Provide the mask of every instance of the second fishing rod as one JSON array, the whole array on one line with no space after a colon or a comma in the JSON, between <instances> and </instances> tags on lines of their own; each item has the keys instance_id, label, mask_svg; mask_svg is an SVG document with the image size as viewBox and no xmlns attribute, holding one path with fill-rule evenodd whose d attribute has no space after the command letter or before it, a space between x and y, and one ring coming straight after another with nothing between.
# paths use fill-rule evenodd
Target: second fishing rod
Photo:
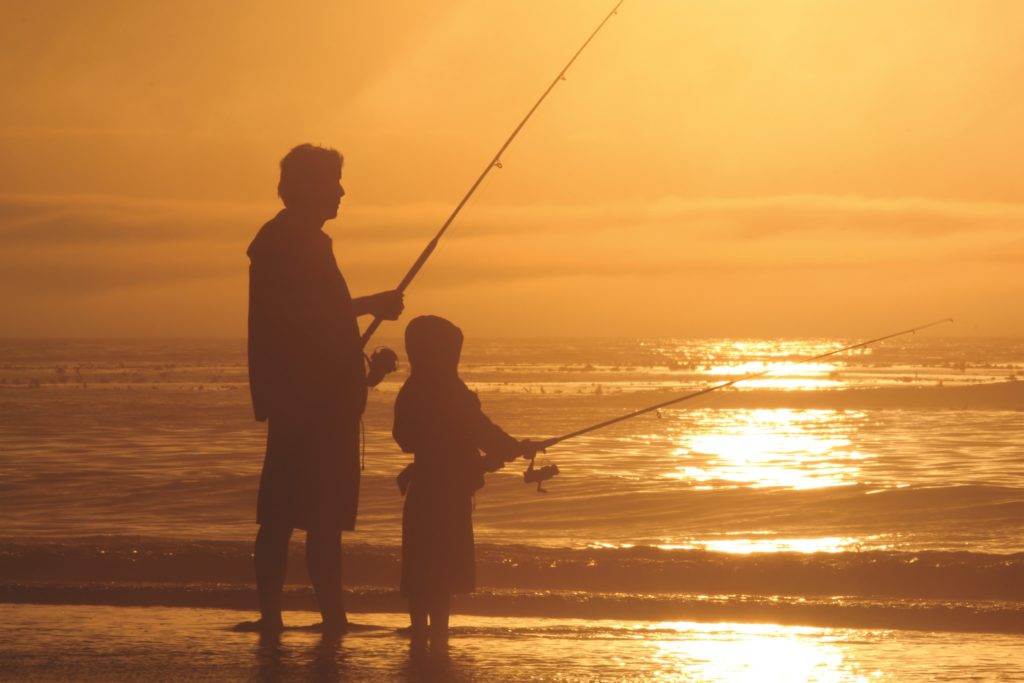
<instances>
[{"instance_id":1,"label":"second fishing rod","mask_svg":"<svg viewBox=\"0 0 1024 683\"><path fill-rule=\"evenodd\" d=\"M776 371L773 367L762 371L746 374L728 381L704 387L698 390L623 414L537 443L537 451L542 452L558 444L636 417L651 413L747 381L767 376ZM894 338L911 334L940 325L953 322L952 317L939 320L884 335L795 361L798 364L810 363L850 351L870 346ZM537 484L538 491L543 491L542 483L560 473L556 464L535 469L536 452L529 458L530 464L524 475L524 482Z\"/></svg>"}]
</instances>

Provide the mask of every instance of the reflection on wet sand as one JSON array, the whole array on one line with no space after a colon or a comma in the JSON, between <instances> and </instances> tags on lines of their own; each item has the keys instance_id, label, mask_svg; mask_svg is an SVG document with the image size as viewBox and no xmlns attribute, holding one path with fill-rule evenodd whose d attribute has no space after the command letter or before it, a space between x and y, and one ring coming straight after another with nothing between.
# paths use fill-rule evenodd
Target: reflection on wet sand
<instances>
[{"instance_id":1,"label":"reflection on wet sand","mask_svg":"<svg viewBox=\"0 0 1024 683\"><path fill-rule=\"evenodd\" d=\"M275 681L293 679L324 681L337 681L383 676L389 669L395 678L411 680L438 680L453 681L474 679L474 658L464 653L452 654L449 649L439 650L413 647L399 632L397 624L404 617L390 615L376 615L389 625L345 635L329 634L315 634L304 626L290 629L283 633L266 633L257 635L250 681ZM308 620L308 615L291 613L289 623ZM368 638L372 638L370 647L366 647ZM358 620L365 615L355 615Z\"/></svg>"},{"instance_id":2,"label":"reflection on wet sand","mask_svg":"<svg viewBox=\"0 0 1024 683\"><path fill-rule=\"evenodd\" d=\"M849 660L841 647L823 638L802 638L797 636L813 634L813 629L764 625L745 627L734 625L719 625L679 624L678 631L689 631L698 637L657 641L654 659L673 671L685 670L687 675L695 680L714 681L740 681L761 682L766 680L787 681L832 681L863 680L880 676L882 671L865 671L854 661Z\"/></svg>"},{"instance_id":3,"label":"reflection on wet sand","mask_svg":"<svg viewBox=\"0 0 1024 683\"><path fill-rule=\"evenodd\" d=\"M411 652L407 641L394 632L408 617L397 614L357 614L355 619L381 628L330 639L309 631L290 630L269 639L229 630L239 612L218 609L142 608L70 606L0 605L0 659L5 665L0 678L15 680L291 680L573 680L670 679L720 681L806 681L893 680L927 681L960 675L989 680L1020 680L1024 675L1019 656L1024 637L986 633L952 633L680 621L640 621L454 616L450 653L425 657ZM310 612L289 612L284 616L287 624L310 624L318 618Z\"/></svg>"},{"instance_id":4,"label":"reflection on wet sand","mask_svg":"<svg viewBox=\"0 0 1024 683\"><path fill-rule=\"evenodd\" d=\"M251 679L258 681L277 681L298 676L309 680L326 681L340 680L346 676L346 654L342 644L343 638L334 634L323 634L312 637L317 639L311 644L303 643L301 647L296 647L294 642L289 642L287 646L282 644L282 634L272 632L257 635L258 643L255 650L254 663Z\"/></svg>"},{"instance_id":5,"label":"reflection on wet sand","mask_svg":"<svg viewBox=\"0 0 1024 683\"><path fill-rule=\"evenodd\" d=\"M284 654L281 644L281 634L274 632L258 634L258 643L255 651L253 679L259 681L274 681L279 680L283 671L282 659Z\"/></svg>"}]
</instances>

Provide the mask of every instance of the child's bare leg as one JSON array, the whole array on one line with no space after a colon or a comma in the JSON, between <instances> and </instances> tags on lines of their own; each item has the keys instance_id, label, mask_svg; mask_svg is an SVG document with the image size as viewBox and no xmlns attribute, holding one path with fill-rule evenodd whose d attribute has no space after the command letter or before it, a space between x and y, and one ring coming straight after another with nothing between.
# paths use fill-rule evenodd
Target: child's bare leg
<instances>
[{"instance_id":1,"label":"child's bare leg","mask_svg":"<svg viewBox=\"0 0 1024 683\"><path fill-rule=\"evenodd\" d=\"M411 596L409 599L410 631L409 631L413 647L420 647L426 644L428 629L428 613L427 602L420 596Z\"/></svg>"},{"instance_id":2,"label":"child's bare leg","mask_svg":"<svg viewBox=\"0 0 1024 683\"><path fill-rule=\"evenodd\" d=\"M432 598L429 606L430 622L430 637L431 643L434 648L447 648L448 644L449 630L450 600L450 596L446 594L444 595L436 596Z\"/></svg>"}]
</instances>

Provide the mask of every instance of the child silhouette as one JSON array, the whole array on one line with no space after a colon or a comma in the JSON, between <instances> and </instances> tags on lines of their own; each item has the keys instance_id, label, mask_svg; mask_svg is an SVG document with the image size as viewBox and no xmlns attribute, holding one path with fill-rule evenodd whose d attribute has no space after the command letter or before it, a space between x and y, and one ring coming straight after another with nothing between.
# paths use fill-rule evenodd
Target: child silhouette
<instances>
[{"instance_id":1,"label":"child silhouette","mask_svg":"<svg viewBox=\"0 0 1024 683\"><path fill-rule=\"evenodd\" d=\"M404 452L414 453L414 462L399 476L399 485L404 493L401 592L409 601L413 645L423 645L428 637L436 649L447 645L451 595L473 591L476 582L472 518L473 494L484 485L483 473L496 470L520 455L528 457L537 452L536 442L512 438L483 414L478 397L467 388L457 373L464 335L452 322L436 316L420 316L410 322L404 335L411 371L396 400L393 436Z\"/></svg>"}]
</instances>

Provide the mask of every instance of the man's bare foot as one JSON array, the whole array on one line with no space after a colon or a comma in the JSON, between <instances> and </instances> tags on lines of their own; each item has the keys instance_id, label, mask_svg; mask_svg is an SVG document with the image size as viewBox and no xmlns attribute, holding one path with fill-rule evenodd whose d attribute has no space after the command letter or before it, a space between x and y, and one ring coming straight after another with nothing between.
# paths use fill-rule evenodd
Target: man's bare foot
<instances>
[{"instance_id":1,"label":"man's bare foot","mask_svg":"<svg viewBox=\"0 0 1024 683\"><path fill-rule=\"evenodd\" d=\"M387 630L386 627L370 624L355 623L350 621L346 621L339 624L332 622L321 622L302 626L292 627L288 630L293 630L324 633L330 635L343 635L350 632L361 632Z\"/></svg>"},{"instance_id":2,"label":"man's bare foot","mask_svg":"<svg viewBox=\"0 0 1024 683\"><path fill-rule=\"evenodd\" d=\"M373 631L386 630L385 627L373 624L355 623L348 620L345 624L345 629L350 632L358 632Z\"/></svg>"},{"instance_id":3,"label":"man's bare foot","mask_svg":"<svg viewBox=\"0 0 1024 683\"><path fill-rule=\"evenodd\" d=\"M241 622L235 625L232 630L238 632L271 633L278 633L284 630L283 622L280 620L262 618L257 620Z\"/></svg>"},{"instance_id":4,"label":"man's bare foot","mask_svg":"<svg viewBox=\"0 0 1024 683\"><path fill-rule=\"evenodd\" d=\"M355 631L364 631L379 630L381 627L373 625L355 623L348 621L343 622L323 622L300 627L301 630L306 630L334 634L342 634Z\"/></svg>"},{"instance_id":5,"label":"man's bare foot","mask_svg":"<svg viewBox=\"0 0 1024 683\"><path fill-rule=\"evenodd\" d=\"M347 620L324 620L321 625L321 632L326 635L339 636L358 629L357 627Z\"/></svg>"},{"instance_id":6,"label":"man's bare foot","mask_svg":"<svg viewBox=\"0 0 1024 683\"><path fill-rule=\"evenodd\" d=\"M351 624L346 622L339 628L333 624L328 625L323 622L316 623L295 627L294 630L306 631L331 634L344 634L351 626Z\"/></svg>"}]
</instances>

